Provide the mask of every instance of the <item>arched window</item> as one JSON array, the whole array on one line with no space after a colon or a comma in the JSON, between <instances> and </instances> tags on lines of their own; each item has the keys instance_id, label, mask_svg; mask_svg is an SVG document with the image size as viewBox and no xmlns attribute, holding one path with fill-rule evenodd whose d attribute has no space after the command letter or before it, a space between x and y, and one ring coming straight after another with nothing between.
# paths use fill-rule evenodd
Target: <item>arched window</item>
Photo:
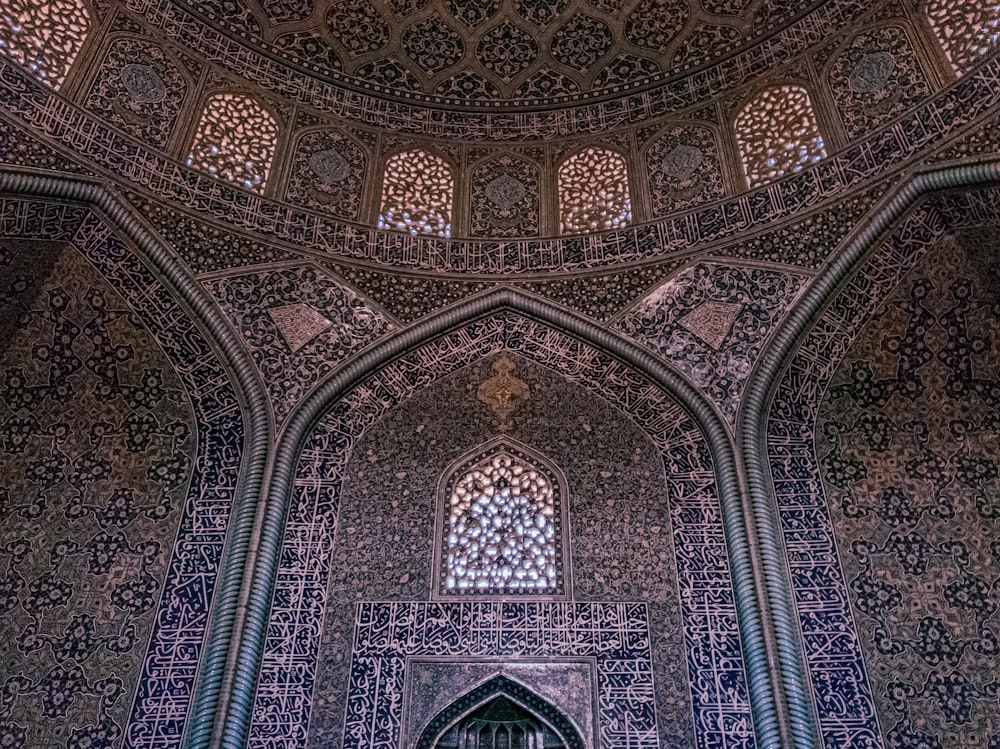
<instances>
[{"instance_id":1,"label":"arched window","mask_svg":"<svg viewBox=\"0 0 1000 749\"><path fill-rule=\"evenodd\" d=\"M783 86L765 90L752 99L739 113L735 120L735 131L749 185L755 187L768 183L826 157L825 145L807 91L797 86Z\"/></svg>"},{"instance_id":2,"label":"arched window","mask_svg":"<svg viewBox=\"0 0 1000 749\"><path fill-rule=\"evenodd\" d=\"M90 23L89 15L81 0L7 0L0 12L0 53L13 60L53 87L58 87L63 81L69 69L83 45Z\"/></svg>"},{"instance_id":3,"label":"arched window","mask_svg":"<svg viewBox=\"0 0 1000 749\"><path fill-rule=\"evenodd\" d=\"M628 170L625 158L617 152L605 149L590 147L568 158L559 170L558 183L559 187L561 231L565 233L581 233L619 228L632 222L632 213L628 183Z\"/></svg>"},{"instance_id":4,"label":"arched window","mask_svg":"<svg viewBox=\"0 0 1000 749\"><path fill-rule=\"evenodd\" d=\"M383 182L381 209L378 221L379 228L397 229L415 235L423 234L451 237L451 215L454 187L454 181L451 168L443 159L421 150L413 150L395 154L386 161Z\"/></svg>"},{"instance_id":5,"label":"arched window","mask_svg":"<svg viewBox=\"0 0 1000 749\"><path fill-rule=\"evenodd\" d=\"M563 523L560 483L551 469L546 468L541 460L508 442L496 442L479 451L452 471L444 486L445 501L440 559L440 595L543 594L557 595L563 593Z\"/></svg>"},{"instance_id":6,"label":"arched window","mask_svg":"<svg viewBox=\"0 0 1000 749\"><path fill-rule=\"evenodd\" d=\"M434 717L424 730L416 744L416 749L583 749L584 744L572 723L553 706L524 686L504 676L496 676L462 696Z\"/></svg>"},{"instance_id":7,"label":"arched window","mask_svg":"<svg viewBox=\"0 0 1000 749\"><path fill-rule=\"evenodd\" d=\"M961 74L970 68L994 47L1000 35L1000 4L995 0L928 0L926 11L928 20L938 40L956 71Z\"/></svg>"},{"instance_id":8,"label":"arched window","mask_svg":"<svg viewBox=\"0 0 1000 749\"><path fill-rule=\"evenodd\" d=\"M212 96L205 105L187 163L196 168L207 172L225 181L259 192L263 190L277 141L278 125L272 116L255 100L247 96L225 93Z\"/></svg>"}]
</instances>

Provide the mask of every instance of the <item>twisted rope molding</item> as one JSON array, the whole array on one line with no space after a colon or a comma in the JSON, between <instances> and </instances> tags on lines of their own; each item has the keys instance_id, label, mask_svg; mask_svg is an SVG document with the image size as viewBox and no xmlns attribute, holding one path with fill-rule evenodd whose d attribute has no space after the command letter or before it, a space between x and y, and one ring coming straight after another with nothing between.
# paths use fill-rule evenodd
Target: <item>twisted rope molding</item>
<instances>
[{"instance_id":1,"label":"twisted rope molding","mask_svg":"<svg viewBox=\"0 0 1000 749\"><path fill-rule=\"evenodd\" d=\"M249 356L215 304L173 252L144 227L128 206L105 188L89 181L7 170L0 171L0 192L61 199L88 204L100 210L136 245L140 255L208 333L234 377L248 419L247 451L232 519L184 745L190 749L211 745L241 749L246 739L288 493L303 439L336 398L397 356L474 319L504 309L520 312L605 350L638 369L678 400L701 427L711 447L719 484L742 638L750 677L751 701L760 747L817 747L816 722L784 567L784 556L764 454L766 415L780 375L822 309L835 297L842 283L857 270L879 237L924 195L950 188L982 186L1000 181L1000 160L918 173L891 195L849 244L829 262L775 332L749 382L736 436L744 454L742 465L736 459L732 438L714 407L678 373L643 350L584 319L508 288L497 289L415 325L353 360L316 389L293 414L276 447L266 503L260 499L273 429L265 393ZM741 488L748 493L749 525L743 515ZM253 532L258 510L262 518L257 531ZM240 604L241 587L245 589L245 610Z\"/></svg>"},{"instance_id":2,"label":"twisted rope molding","mask_svg":"<svg viewBox=\"0 0 1000 749\"><path fill-rule=\"evenodd\" d=\"M708 440L718 484L739 626L748 673L751 708L760 748L771 749L790 745L789 725L782 708L781 684L772 665L782 650L770 635L771 629L758 578L757 541L744 510L741 470L736 459L733 438L716 407L681 374L646 351L577 314L561 310L544 301L508 287L499 287L452 307L392 336L355 358L316 387L288 418L278 438L260 524L250 552L243 628L238 637L230 698L227 702L218 745L223 749L243 749L247 740L270 607L270 600L276 577L286 512L299 456L310 431L337 400L388 363L438 337L500 311L513 311L552 327L609 354L643 374L682 405ZM790 638L785 648L797 647L797 638Z\"/></svg>"},{"instance_id":3,"label":"twisted rope molding","mask_svg":"<svg viewBox=\"0 0 1000 749\"><path fill-rule=\"evenodd\" d=\"M762 578L780 652L779 662L796 749L813 749L820 746L815 708L801 646L795 643L799 637L797 616L786 569L786 560L766 452L767 415L781 375L824 309L837 295L845 282L859 270L881 237L919 201L930 194L948 189L981 187L1000 181L1000 159L981 163L941 168L916 173L886 197L870 218L844 247L830 259L797 302L791 307L763 350L746 388L736 429L745 472L752 523L761 542Z\"/></svg>"},{"instance_id":4,"label":"twisted rope molding","mask_svg":"<svg viewBox=\"0 0 1000 749\"><path fill-rule=\"evenodd\" d=\"M185 730L184 745L187 749L202 749L208 745L224 687L231 639L235 626L244 568L274 429L265 388L249 354L216 303L171 248L146 227L128 204L100 184L77 178L49 176L6 168L0 171L0 195L52 198L86 205L96 210L133 243L138 255L201 328L216 349L240 400L246 431L245 451L211 610L208 629Z\"/></svg>"}]
</instances>

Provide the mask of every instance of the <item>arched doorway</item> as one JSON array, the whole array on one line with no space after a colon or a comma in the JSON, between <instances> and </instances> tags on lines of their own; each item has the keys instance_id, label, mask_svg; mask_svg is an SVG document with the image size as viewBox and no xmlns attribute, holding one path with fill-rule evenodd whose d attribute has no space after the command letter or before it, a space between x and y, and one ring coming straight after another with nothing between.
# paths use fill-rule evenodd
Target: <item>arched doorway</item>
<instances>
[{"instance_id":1,"label":"arched doorway","mask_svg":"<svg viewBox=\"0 0 1000 749\"><path fill-rule=\"evenodd\" d=\"M497 676L460 697L434 717L423 731L416 745L416 749L585 749L585 745L573 724L552 705L523 686L503 676Z\"/></svg>"}]
</instances>

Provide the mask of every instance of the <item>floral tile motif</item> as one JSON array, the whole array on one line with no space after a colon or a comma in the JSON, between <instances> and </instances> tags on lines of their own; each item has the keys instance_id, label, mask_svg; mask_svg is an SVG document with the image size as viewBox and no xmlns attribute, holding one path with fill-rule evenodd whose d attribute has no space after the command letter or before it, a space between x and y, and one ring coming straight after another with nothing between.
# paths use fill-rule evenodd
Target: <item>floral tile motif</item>
<instances>
[{"instance_id":1,"label":"floral tile motif","mask_svg":"<svg viewBox=\"0 0 1000 749\"><path fill-rule=\"evenodd\" d=\"M996 304L997 268L972 264L961 241L936 248L914 269L858 337L834 376L818 416L817 449L863 647L889 745L957 749L1000 740L1000 688L994 677L1000 668L1000 611L994 593L1000 583L1000 349L1000 320Z\"/></svg>"},{"instance_id":2,"label":"floral tile motif","mask_svg":"<svg viewBox=\"0 0 1000 749\"><path fill-rule=\"evenodd\" d=\"M355 352L395 328L382 313L368 305L363 298L312 266L298 268L263 271L208 281L206 285L233 321L249 348L269 391L276 414L283 418L310 388Z\"/></svg>"},{"instance_id":3,"label":"floral tile motif","mask_svg":"<svg viewBox=\"0 0 1000 749\"><path fill-rule=\"evenodd\" d=\"M744 388L757 356L770 333L805 284L805 277L771 270L730 267L709 263L698 263L677 273L647 296L615 323L614 328L662 356L691 378L719 407L726 418L732 422L735 417Z\"/></svg>"},{"instance_id":4,"label":"floral tile motif","mask_svg":"<svg viewBox=\"0 0 1000 749\"><path fill-rule=\"evenodd\" d=\"M0 712L0 744L19 747L108 746L121 739L164 579L194 459L194 424L190 400L162 351L122 300L69 243L0 239L0 320L3 328L0 364L0 506L4 520L0 543L0 627L0 675L5 695Z\"/></svg>"}]
</instances>

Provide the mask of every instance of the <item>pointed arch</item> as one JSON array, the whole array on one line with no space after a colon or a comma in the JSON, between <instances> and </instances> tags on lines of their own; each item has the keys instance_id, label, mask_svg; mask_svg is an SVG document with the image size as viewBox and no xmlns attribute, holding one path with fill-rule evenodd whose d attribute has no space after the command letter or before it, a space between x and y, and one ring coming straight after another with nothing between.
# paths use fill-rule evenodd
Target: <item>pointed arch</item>
<instances>
[{"instance_id":1,"label":"pointed arch","mask_svg":"<svg viewBox=\"0 0 1000 749\"><path fill-rule=\"evenodd\" d=\"M762 351L747 386L741 407L737 435L747 473L748 502L762 534L774 539L773 547L762 556L765 567L772 570L788 565L780 538L780 522L768 457L768 416L780 382L806 338L816 327L823 331L824 348L833 348L831 331L837 328L832 321L821 320L821 314L843 291L847 282L862 266L868 254L881 238L928 194L958 187L978 187L1000 182L1000 160L975 165L944 168L917 174L884 198L869 220L825 266L822 271L800 295ZM800 694L809 698L799 703L789 689L788 699L796 725L795 746L799 749L810 749L820 744L820 727L811 715L815 708L814 698L803 680ZM769 590L773 609L782 613L781 628L791 633L801 627L792 620L797 614L793 598L795 585ZM787 437L793 440L798 436L798 425L789 419ZM799 392L812 392L813 383L798 381L794 387ZM809 679L802 652L798 678ZM798 483L808 485L809 481L801 472L795 476Z\"/></svg>"},{"instance_id":2,"label":"pointed arch","mask_svg":"<svg viewBox=\"0 0 1000 749\"><path fill-rule=\"evenodd\" d=\"M505 151L480 160L469 166L469 195L470 237L519 237L538 236L541 225L540 219L542 189L541 170L536 162L516 152Z\"/></svg>"},{"instance_id":3,"label":"pointed arch","mask_svg":"<svg viewBox=\"0 0 1000 749\"><path fill-rule=\"evenodd\" d=\"M533 594L562 597L568 589L568 545L563 535L569 531L566 519L566 481L561 471L540 453L506 436L495 438L467 453L447 467L441 479L437 516L433 591L440 597ZM498 527L490 529L499 545L491 551L469 543L471 534L477 533L483 515L502 520Z\"/></svg>"},{"instance_id":4,"label":"pointed arch","mask_svg":"<svg viewBox=\"0 0 1000 749\"><path fill-rule=\"evenodd\" d=\"M455 183L454 170L447 160L427 150L417 148L394 153L386 159L383 169L380 208L377 224L379 228L403 231L415 236L422 235L451 236Z\"/></svg>"},{"instance_id":5,"label":"pointed arch","mask_svg":"<svg viewBox=\"0 0 1000 749\"><path fill-rule=\"evenodd\" d=\"M189 364L193 371L210 370L211 358L217 356L230 378L246 426L239 476L228 477L234 484L231 513L225 532L225 549L211 550L211 542L201 537L198 554L218 554L213 571L197 570L194 575L172 582L181 589L180 599L190 595L198 601L185 612L194 618L183 625L183 652L191 664L188 681L166 671L178 711L189 705L185 720L168 719L178 732L184 730L184 748L205 749L225 700L223 674L230 649L243 576L254 530L254 518L263 485L269 447L273 442L274 428L267 396L254 363L242 341L208 293L174 251L147 228L131 207L100 185L81 179L57 178L0 168L0 196L38 196L87 206L128 240L138 259L152 271L164 287L163 293L176 301L187 314L197 335L185 329L176 334L186 351L202 352L202 359ZM154 687L137 696L132 708L132 718L145 709L151 723L162 718L151 705L161 700ZM157 307L149 313L164 325L171 314L152 284L143 290L143 297ZM207 515L198 519L207 528L217 524L225 491L218 486L216 501L210 504ZM208 412L225 411L222 382L204 395ZM212 344L200 350L198 339L203 334ZM147 652L147 663L158 655ZM208 465L218 458L206 458ZM159 646L152 642L151 652ZM207 607L199 613L198 605Z\"/></svg>"},{"instance_id":6,"label":"pointed arch","mask_svg":"<svg viewBox=\"0 0 1000 749\"><path fill-rule=\"evenodd\" d=\"M756 188L804 168L826 157L826 147L808 91L801 85L784 84L766 88L752 97L736 115L733 125L746 177L750 188Z\"/></svg>"},{"instance_id":7,"label":"pointed arch","mask_svg":"<svg viewBox=\"0 0 1000 749\"><path fill-rule=\"evenodd\" d=\"M769 634L771 611L759 606L755 558L761 546L766 553L771 542L757 537L753 527L747 527L741 496L740 476L729 432L717 409L680 374L630 342L576 314L555 307L543 300L502 286L432 316L369 350L320 384L287 420L276 449L269 488L260 511L259 538L248 573L248 593L245 623L230 679L235 684L223 730L222 747L241 749L250 727L257 677L261 669L271 601L280 562L288 507L291 501L298 460L309 434L328 410L371 377L405 355L416 356L448 335L483 329L490 324L498 330L509 329L510 323L500 318L506 314L538 324L617 361L642 378L647 378L653 391L673 399L706 439L706 454L718 499L719 532L724 537L726 574L731 581L742 656L747 665L749 699L759 743L764 747L777 747L788 732L781 693L781 673L772 666L797 657L799 644L795 631L782 631L776 642ZM653 410L647 412L663 429L675 416ZM795 683L784 690L788 698L807 703L807 693L794 691ZM614 386L624 388L629 378L624 372ZM767 588L786 584L783 579L767 581ZM576 365L569 360L563 365L571 370Z\"/></svg>"},{"instance_id":8,"label":"pointed arch","mask_svg":"<svg viewBox=\"0 0 1000 749\"><path fill-rule=\"evenodd\" d=\"M221 92L213 95L206 100L186 164L210 174L222 180L255 192L263 192L278 142L279 126L272 114L254 97L232 92Z\"/></svg>"},{"instance_id":9,"label":"pointed arch","mask_svg":"<svg viewBox=\"0 0 1000 749\"><path fill-rule=\"evenodd\" d=\"M0 14L0 53L16 62L38 79L55 88L61 85L83 46L91 26L90 15L83 0L50 0L43 2L28 0L8 0Z\"/></svg>"},{"instance_id":10,"label":"pointed arch","mask_svg":"<svg viewBox=\"0 0 1000 749\"><path fill-rule=\"evenodd\" d=\"M523 726L529 730L536 728L540 738L546 728L560 740L562 749L586 749L578 729L556 707L521 684L503 675L497 675L465 693L441 711L427 724L416 743L415 749L436 749L444 737L454 730L466 727L463 723L476 721L477 715L487 709L499 699L507 700L524 715L524 723L533 722L535 726ZM533 741L523 743L522 749L545 749L544 742ZM469 749L478 749L480 743L468 744ZM477 726L471 729L476 732Z\"/></svg>"},{"instance_id":11,"label":"pointed arch","mask_svg":"<svg viewBox=\"0 0 1000 749\"><path fill-rule=\"evenodd\" d=\"M957 74L961 76L995 48L1000 37L1000 6L995 2L983 0L927 0L924 6L924 13L938 41Z\"/></svg>"}]
</instances>

